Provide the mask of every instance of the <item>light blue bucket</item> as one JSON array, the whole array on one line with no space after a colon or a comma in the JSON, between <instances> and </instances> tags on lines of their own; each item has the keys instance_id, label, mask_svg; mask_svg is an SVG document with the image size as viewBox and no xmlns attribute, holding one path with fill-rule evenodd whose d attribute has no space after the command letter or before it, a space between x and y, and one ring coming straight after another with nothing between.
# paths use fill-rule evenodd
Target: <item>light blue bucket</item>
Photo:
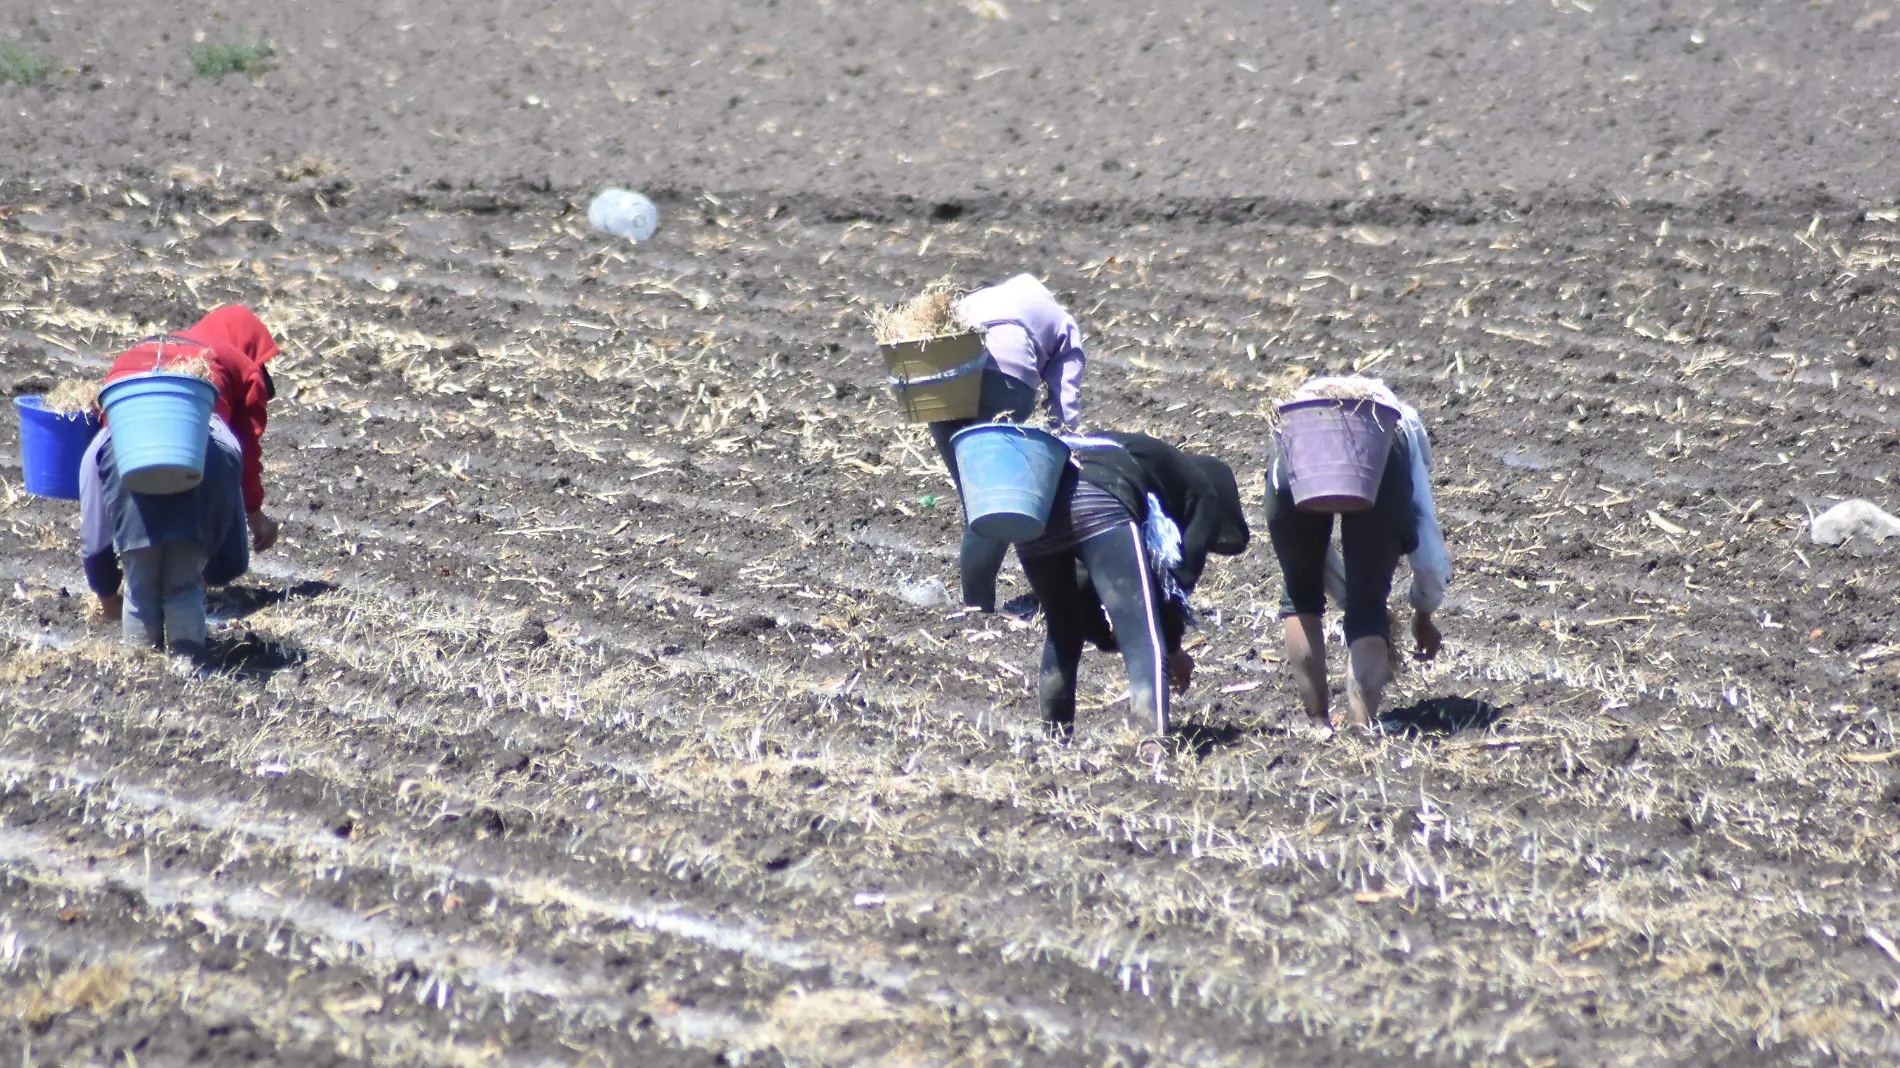
<instances>
[{"instance_id":1,"label":"light blue bucket","mask_svg":"<svg viewBox=\"0 0 1900 1068\"><path fill-rule=\"evenodd\" d=\"M113 435L113 448L122 484L133 492L157 495L175 494L195 488L202 480L209 433L209 421L218 392L211 383L192 376L159 372L119 378L104 387L99 397Z\"/></svg>"},{"instance_id":2,"label":"light blue bucket","mask_svg":"<svg viewBox=\"0 0 1900 1068\"><path fill-rule=\"evenodd\" d=\"M1031 540L1043 534L1069 453L1068 446L1051 433L1035 428L1003 423L970 426L953 435L951 441L959 471L967 525L978 534L996 541L1019 542Z\"/></svg>"},{"instance_id":3,"label":"light blue bucket","mask_svg":"<svg viewBox=\"0 0 1900 1068\"><path fill-rule=\"evenodd\" d=\"M78 413L65 413L48 410L39 396L22 396L14 399L19 418L24 489L30 493L45 497L76 500L81 496L79 482L82 459L100 425L97 415L90 410Z\"/></svg>"}]
</instances>

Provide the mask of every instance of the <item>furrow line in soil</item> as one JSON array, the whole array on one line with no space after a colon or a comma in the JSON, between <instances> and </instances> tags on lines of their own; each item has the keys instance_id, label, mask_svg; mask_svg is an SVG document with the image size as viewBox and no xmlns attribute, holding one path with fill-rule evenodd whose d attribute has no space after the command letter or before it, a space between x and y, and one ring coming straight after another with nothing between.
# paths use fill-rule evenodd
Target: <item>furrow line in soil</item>
<instances>
[{"instance_id":1,"label":"furrow line in soil","mask_svg":"<svg viewBox=\"0 0 1900 1068\"><path fill-rule=\"evenodd\" d=\"M452 867L406 847L391 853L379 845L403 820L354 811L347 838L369 835L367 846L339 840L329 827L284 813L282 803L269 813L224 802L174 799L167 790L129 785L121 768L102 775L50 766L45 759L9 760L16 789L22 774L30 774L87 794L89 813L100 807L121 815L126 809L168 811L178 827L204 827L209 833L268 839L286 851L291 869L278 874L275 862L263 862L246 853L234 864L234 852L227 850L217 868L222 893L243 893L233 888L240 881L246 886L295 881L308 886L327 881L351 887L349 912L361 912L366 875L384 871L383 884L400 871L415 883L409 896L436 897L453 911L455 898L480 898L462 882L489 888L497 902L554 902L597 923L623 924L629 921L662 934L700 940L725 951L757 956L775 965L800 970L828 967L856 974L894 992L921 990L926 999L961 1012L1014 1017L1057 1038L1079 1034L1079 1023L1029 1006L1027 989L1007 996L1014 1009L1000 1009L996 993L970 999L934 989L915 969L905 966L853 968L842 961L875 961L879 955L864 948L830 947L826 949L760 931L695 917L680 907L615 904L642 881L638 867L612 873L605 881L615 889L604 898L596 891L543 878L522 882L499 873L545 869L562 855L534 858L536 867L523 867L531 858L522 856L477 860L484 851L479 832L475 842L463 842L456 851L461 860ZM508 926L506 911L498 917L494 903L483 911L481 924ZM370 885L371 896L405 897L403 886ZM141 823L131 833L153 838L164 830ZM561 952L571 962L593 939L581 938L581 944ZM947 975L956 970L953 957L928 974ZM190 776L200 789L211 789L219 776L206 778ZM101 782L109 797L102 803L88 791ZM167 871L174 870L182 855L175 848L169 851ZM207 863L220 855L218 849L199 845ZM356 874L345 880L330 861L340 862ZM569 859L599 862L599 856L575 852ZM301 863L318 866L308 873L295 870ZM405 842L415 840L414 829L398 837ZM1117 1041L1138 1047L1142 1044L1123 1036ZM819 924L810 922L795 927L811 931ZM286 799L293 812L309 811ZM830 907L850 914L850 905ZM47 820L37 816L27 822L42 824Z\"/></svg>"},{"instance_id":2,"label":"furrow line in soil","mask_svg":"<svg viewBox=\"0 0 1900 1068\"><path fill-rule=\"evenodd\" d=\"M1039 851L1039 849L1032 849L1032 853L1035 855L1043 855L1043 851Z\"/></svg>"},{"instance_id":3,"label":"furrow line in soil","mask_svg":"<svg viewBox=\"0 0 1900 1068\"><path fill-rule=\"evenodd\" d=\"M511 1050L501 1063L541 1068L570 1051L510 1021L486 1021L495 1032L473 1039L442 1038L439 1007L398 991L385 994L378 977L281 923L232 923L206 910L153 906L137 888L112 879L82 884L28 878L7 879L0 891L9 918L7 933L13 952L50 973L35 992L19 991L28 1006L22 1056L85 1058L105 1063L136 1058L142 1062L188 1064L273 1057L310 1065L405 1064L463 1067L494 1062L500 1048ZM139 1007L139 1027L124 1034L108 1020L45 1039L38 1032L71 1020L81 1005L62 1002L61 991L68 987ZM683 1049L670 1050L636 1032L619 1043L646 1063L669 1066L696 1063ZM279 953L250 952L248 943L279 945ZM43 1023L34 1024L36 996Z\"/></svg>"}]
</instances>

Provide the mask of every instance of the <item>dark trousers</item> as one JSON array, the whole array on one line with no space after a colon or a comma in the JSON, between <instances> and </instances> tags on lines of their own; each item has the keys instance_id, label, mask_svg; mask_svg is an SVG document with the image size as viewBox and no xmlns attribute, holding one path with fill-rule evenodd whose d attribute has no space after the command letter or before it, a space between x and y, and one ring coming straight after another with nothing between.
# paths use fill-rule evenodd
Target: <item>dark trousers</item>
<instances>
[{"instance_id":1,"label":"dark trousers","mask_svg":"<svg viewBox=\"0 0 1900 1068\"><path fill-rule=\"evenodd\" d=\"M929 430L941 458L957 486L961 505L961 483L955 456L949 440L956 432L974 424L1005 416L1017 421L1026 419L1034 407L1036 388L989 366L983 371L978 419L948 420L930 423ZM987 611L995 610L997 577L1008 549L1007 543L982 537L968 528L966 511L959 556L963 604Z\"/></svg>"},{"instance_id":2,"label":"dark trousers","mask_svg":"<svg viewBox=\"0 0 1900 1068\"><path fill-rule=\"evenodd\" d=\"M1166 734L1169 724L1168 654L1179 637L1179 626L1168 626L1138 523L1131 519L1126 525L1101 533L1063 552L1022 560L1024 571L1042 605L1047 631L1039 681L1039 696L1044 717L1052 726L1067 732L1074 723L1078 665L1085 642L1099 633L1104 610L1118 642L1129 682L1131 711L1154 724L1157 734Z\"/></svg>"},{"instance_id":3,"label":"dark trousers","mask_svg":"<svg viewBox=\"0 0 1900 1068\"><path fill-rule=\"evenodd\" d=\"M1391 624L1387 604L1398 559L1417 549L1417 528L1409 451L1401 435L1390 448L1374 506L1368 511L1338 515L1346 583L1344 631L1348 643L1369 635L1390 639ZM1325 561L1335 518L1333 513L1300 511L1294 504L1284 466L1277 452L1271 457L1266 476L1265 496L1269 535L1286 584L1280 615L1322 615L1326 606Z\"/></svg>"}]
</instances>

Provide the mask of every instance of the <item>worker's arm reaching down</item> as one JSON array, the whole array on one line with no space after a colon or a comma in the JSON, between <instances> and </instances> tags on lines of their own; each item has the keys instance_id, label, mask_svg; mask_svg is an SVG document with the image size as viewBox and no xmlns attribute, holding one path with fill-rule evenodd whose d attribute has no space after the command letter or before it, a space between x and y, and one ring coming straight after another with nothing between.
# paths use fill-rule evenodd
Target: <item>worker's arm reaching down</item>
<instances>
[{"instance_id":1,"label":"worker's arm reaching down","mask_svg":"<svg viewBox=\"0 0 1900 1068\"><path fill-rule=\"evenodd\" d=\"M1422 659L1433 659L1443 643L1434 618L1446 597L1451 575L1449 556L1436 510L1430 479L1431 447L1427 430L1417 412L1408 405L1397 402L1402 415L1399 431L1410 462L1411 491L1417 547L1407 555L1413 572L1407 601L1415 612L1412 627L1416 654ZM1328 596L1337 604L1346 604L1345 568L1336 544L1329 544L1326 561L1326 587Z\"/></svg>"},{"instance_id":2,"label":"worker's arm reaching down","mask_svg":"<svg viewBox=\"0 0 1900 1068\"><path fill-rule=\"evenodd\" d=\"M960 299L957 308L960 318L984 332L986 352L1002 372L1033 387L1039 382L1046 387L1046 406L1050 417L1064 427L1076 427L1081 417L1081 386L1086 360L1080 327L1040 280L1029 274L1019 274L997 285L978 290Z\"/></svg>"}]
</instances>

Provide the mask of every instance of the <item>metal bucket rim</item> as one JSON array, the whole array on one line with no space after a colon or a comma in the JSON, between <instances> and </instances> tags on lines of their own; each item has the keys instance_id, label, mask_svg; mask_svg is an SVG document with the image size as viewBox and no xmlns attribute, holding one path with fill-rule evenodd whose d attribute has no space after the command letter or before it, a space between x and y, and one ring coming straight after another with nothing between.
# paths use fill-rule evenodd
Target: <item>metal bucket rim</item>
<instances>
[{"instance_id":1,"label":"metal bucket rim","mask_svg":"<svg viewBox=\"0 0 1900 1068\"><path fill-rule=\"evenodd\" d=\"M1025 437L1039 437L1061 448L1066 454L1070 447L1057 435L1041 428L1023 424L1004 422L989 422L975 424L961 429L952 434L950 440L953 445L960 438L973 432L1005 430L1014 431Z\"/></svg>"},{"instance_id":2,"label":"metal bucket rim","mask_svg":"<svg viewBox=\"0 0 1900 1068\"><path fill-rule=\"evenodd\" d=\"M1344 397L1312 397L1281 402L1277 407L1281 414L1323 407L1345 410L1358 410L1367 405L1388 414L1394 423L1403 420L1403 413L1393 406L1373 397L1348 398Z\"/></svg>"}]
</instances>

